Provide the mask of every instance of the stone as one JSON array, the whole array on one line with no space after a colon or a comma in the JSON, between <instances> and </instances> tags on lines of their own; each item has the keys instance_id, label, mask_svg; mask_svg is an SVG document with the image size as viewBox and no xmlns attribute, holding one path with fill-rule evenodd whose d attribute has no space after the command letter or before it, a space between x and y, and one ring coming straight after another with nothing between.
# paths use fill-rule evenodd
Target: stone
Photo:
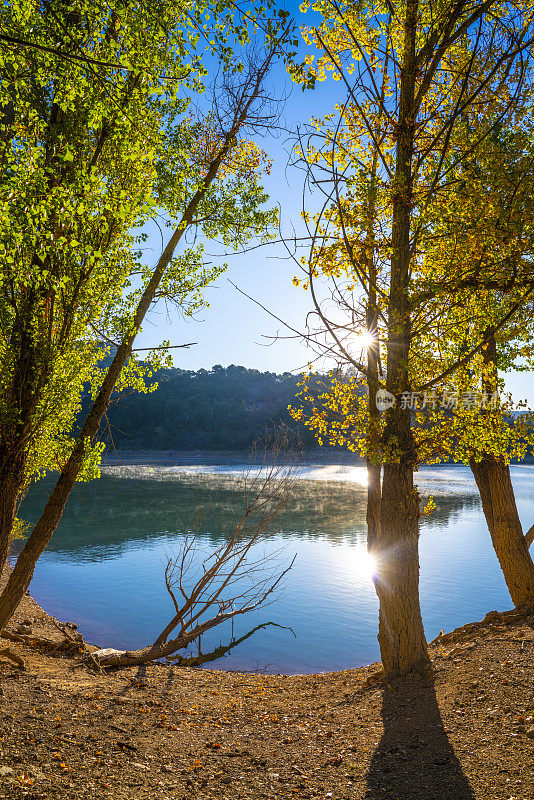
<instances>
[{"instance_id":1,"label":"stone","mask_svg":"<svg viewBox=\"0 0 534 800\"><path fill-rule=\"evenodd\" d=\"M11 768L7 766L1 766L0 769L0 777L7 777L14 774L14 770Z\"/></svg>"},{"instance_id":2,"label":"stone","mask_svg":"<svg viewBox=\"0 0 534 800\"><path fill-rule=\"evenodd\" d=\"M534 725L526 730L526 736L530 738L534 739Z\"/></svg>"}]
</instances>

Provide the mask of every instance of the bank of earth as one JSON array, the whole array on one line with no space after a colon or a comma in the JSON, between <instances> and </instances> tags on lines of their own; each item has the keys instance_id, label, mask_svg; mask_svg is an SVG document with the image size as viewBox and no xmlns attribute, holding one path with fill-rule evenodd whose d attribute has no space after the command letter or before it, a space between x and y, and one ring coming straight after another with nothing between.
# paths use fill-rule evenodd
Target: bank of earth
<instances>
[{"instance_id":1,"label":"bank of earth","mask_svg":"<svg viewBox=\"0 0 534 800\"><path fill-rule=\"evenodd\" d=\"M414 676L401 686L382 686L378 665L318 675L281 676L188 669L156 665L98 675L75 654L43 652L35 645L0 640L0 647L9 646L26 662L24 672L0 657L0 798L63 798L168 799L311 798L394 800L533 800L534 788L534 618L492 614L482 622L441 637L431 646L433 677L427 680ZM31 629L33 638L64 639L53 621L27 594L10 626L11 631Z\"/></svg>"}]
</instances>

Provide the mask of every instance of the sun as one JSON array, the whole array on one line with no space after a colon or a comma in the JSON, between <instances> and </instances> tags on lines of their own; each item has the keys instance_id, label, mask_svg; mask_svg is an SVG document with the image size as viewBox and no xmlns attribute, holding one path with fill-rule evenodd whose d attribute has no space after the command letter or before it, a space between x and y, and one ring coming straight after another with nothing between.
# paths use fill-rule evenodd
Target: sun
<instances>
[{"instance_id":1,"label":"sun","mask_svg":"<svg viewBox=\"0 0 534 800\"><path fill-rule=\"evenodd\" d=\"M355 335L353 343L357 349L362 350L367 348L372 345L375 341L375 337L369 331L364 331Z\"/></svg>"}]
</instances>

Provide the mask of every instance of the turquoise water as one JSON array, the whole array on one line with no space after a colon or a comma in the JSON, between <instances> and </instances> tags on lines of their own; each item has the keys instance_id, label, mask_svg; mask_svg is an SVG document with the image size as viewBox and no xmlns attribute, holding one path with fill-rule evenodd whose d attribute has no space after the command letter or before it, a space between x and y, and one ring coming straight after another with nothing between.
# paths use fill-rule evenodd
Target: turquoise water
<instances>
[{"instance_id":1,"label":"turquoise water","mask_svg":"<svg viewBox=\"0 0 534 800\"><path fill-rule=\"evenodd\" d=\"M36 599L59 619L77 621L85 638L104 647L134 648L152 642L171 616L172 608L162 577L167 556L178 553L184 532L192 523L199 508L209 509L197 541L202 554L220 542L241 495L236 482L244 465L226 464L213 467L109 467L97 482L76 485L59 528L37 566L30 590ZM260 631L224 659L209 665L222 668L294 673L342 669L378 660L377 605L365 543L365 476L362 468L333 465L304 467L292 502L270 527L260 547L268 553L276 553L281 567L297 556L293 567L285 579L283 589L272 605L244 617L234 626L237 635L262 622L271 620L292 629L270 628ZM491 544L470 470L456 465L422 470L417 478L423 496L434 495L437 511L423 522L420 543L422 610L427 637L482 617L489 610L510 608L510 601ZM526 528L534 522L533 466L519 466L511 468L521 517ZM22 515L27 521L36 519L52 483L47 480L33 488L25 502ZM221 629L204 638L203 650L224 641L230 631Z\"/></svg>"}]
</instances>

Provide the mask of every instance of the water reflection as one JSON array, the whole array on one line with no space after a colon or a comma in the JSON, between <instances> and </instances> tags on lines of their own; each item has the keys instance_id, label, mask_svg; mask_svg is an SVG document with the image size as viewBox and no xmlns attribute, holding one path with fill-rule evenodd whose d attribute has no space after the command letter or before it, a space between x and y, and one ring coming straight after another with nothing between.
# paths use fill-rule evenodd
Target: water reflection
<instances>
[{"instance_id":1,"label":"water reflection","mask_svg":"<svg viewBox=\"0 0 534 800\"><path fill-rule=\"evenodd\" d=\"M94 561L114 557L124 549L134 548L158 538L180 536L183 531L194 527L199 508L206 509L201 534L211 545L219 542L231 526L235 511L242 504L242 492L235 487L240 485L234 478L182 473L178 479L170 480L162 472L158 479L118 476L106 474L97 482L76 484L61 521L47 551L73 559ZM267 536L283 539L325 537L332 543L341 542L358 546L365 553L365 492L361 485L359 475L357 484L320 480L303 480L296 483L289 503L266 532ZM433 526L446 526L451 518L460 516L466 509L478 507L477 494L444 494L436 497L437 508L432 517ZM21 513L24 520L35 522L53 485L53 478L47 478L36 485L25 500Z\"/></svg>"}]
</instances>

